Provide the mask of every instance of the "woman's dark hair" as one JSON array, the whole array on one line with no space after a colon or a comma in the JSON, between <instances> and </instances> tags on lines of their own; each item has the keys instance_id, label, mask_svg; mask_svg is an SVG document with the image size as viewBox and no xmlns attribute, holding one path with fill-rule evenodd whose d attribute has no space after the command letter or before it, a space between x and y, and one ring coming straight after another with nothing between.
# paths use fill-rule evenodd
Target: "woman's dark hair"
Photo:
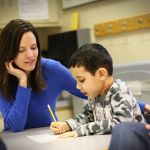
<instances>
[{"instance_id":1,"label":"woman's dark hair","mask_svg":"<svg viewBox=\"0 0 150 150\"><path fill-rule=\"evenodd\" d=\"M10 60L14 60L17 56L19 49L21 39L24 33L29 32L29 31L33 33L36 39L36 41L39 53L37 60L37 63L35 68L32 72L30 76L29 81L31 87L33 91L38 92L44 88L46 86L45 85L41 69L40 59L41 57L39 37L36 30L31 23L28 22L21 19L17 19L10 21L4 28L0 34L0 88L2 95L6 97L9 101L10 100L15 96L13 92L11 86L13 82L17 89L18 82L17 78L14 76L9 74L5 66L5 62L9 61Z\"/></svg>"},{"instance_id":2,"label":"woman's dark hair","mask_svg":"<svg viewBox=\"0 0 150 150\"><path fill-rule=\"evenodd\" d=\"M107 70L109 75L112 75L113 71L113 61L111 57L106 48L105 49L102 45L95 43L91 43L93 44L85 44L78 49L72 56L70 60L69 65L71 67L78 67L83 66L88 71L92 74L94 75L98 68L102 67L106 69Z\"/></svg>"}]
</instances>

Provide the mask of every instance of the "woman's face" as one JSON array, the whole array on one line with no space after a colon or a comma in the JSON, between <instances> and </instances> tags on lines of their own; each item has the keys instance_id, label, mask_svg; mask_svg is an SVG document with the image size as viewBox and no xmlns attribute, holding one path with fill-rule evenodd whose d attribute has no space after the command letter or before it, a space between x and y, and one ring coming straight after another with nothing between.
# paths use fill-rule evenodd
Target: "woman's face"
<instances>
[{"instance_id":1,"label":"woman's face","mask_svg":"<svg viewBox=\"0 0 150 150\"><path fill-rule=\"evenodd\" d=\"M14 61L17 66L21 69L25 71L27 74L34 70L36 65L38 54L38 49L37 45L36 38L32 32L30 31L25 33L24 33L21 39L19 47L19 51L17 56Z\"/></svg>"}]
</instances>

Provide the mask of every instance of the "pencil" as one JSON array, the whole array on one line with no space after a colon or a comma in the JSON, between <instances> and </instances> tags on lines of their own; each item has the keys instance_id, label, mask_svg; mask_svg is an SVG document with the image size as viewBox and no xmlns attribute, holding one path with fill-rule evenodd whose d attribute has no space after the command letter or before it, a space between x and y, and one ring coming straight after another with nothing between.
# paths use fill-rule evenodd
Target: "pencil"
<instances>
[{"instance_id":1,"label":"pencil","mask_svg":"<svg viewBox=\"0 0 150 150\"><path fill-rule=\"evenodd\" d=\"M57 122L55 117L49 104L47 106L50 113L55 123L56 122Z\"/></svg>"}]
</instances>

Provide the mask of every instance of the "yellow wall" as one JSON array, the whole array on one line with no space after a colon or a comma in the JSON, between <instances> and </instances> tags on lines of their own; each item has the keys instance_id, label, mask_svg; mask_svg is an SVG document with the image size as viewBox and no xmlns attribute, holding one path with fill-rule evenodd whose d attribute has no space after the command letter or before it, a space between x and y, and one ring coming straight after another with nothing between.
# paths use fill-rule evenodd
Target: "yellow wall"
<instances>
[{"instance_id":1,"label":"yellow wall","mask_svg":"<svg viewBox=\"0 0 150 150\"><path fill-rule=\"evenodd\" d=\"M150 53L149 49L150 45L150 29L146 29L139 31L135 31L126 33L122 33L114 35L102 37L96 37L94 31L94 25L97 24L109 21L114 20L125 18L133 16L136 16L150 12L150 0L100 0L97 2L91 3L86 5L80 6L74 8L63 10L62 7L62 0L49 0L49 9L53 9L53 15L51 12L50 14L53 19L57 13L57 17L54 18L58 18L61 23L62 27L54 27L38 28L39 36L40 34L41 48L43 49L47 49L47 35L59 32L66 31L70 30L71 14L73 12L78 11L80 15L79 24L80 28L90 28L91 34L92 42L96 42L104 45L109 51L113 58L115 64L118 63L124 63L141 61L145 61L150 59ZM6 20L10 19L9 18L9 15L13 17L17 15L13 12L10 9L11 12L7 11L5 12ZM4 20L4 17L1 15L5 13L1 13L0 17L1 21ZM13 8L17 7L13 3ZM16 3L17 0L15 0ZM1 9L0 12L2 11Z\"/></svg>"},{"instance_id":2,"label":"yellow wall","mask_svg":"<svg viewBox=\"0 0 150 150\"><path fill-rule=\"evenodd\" d=\"M86 5L80 6L74 8L63 10L62 7L62 0L49 0L50 16L51 20L60 19L58 20L62 25L61 29L59 26L55 27L37 28L40 36L41 46L42 49L47 49L47 35L59 32L66 31L70 30L71 12L78 11L80 15L80 28L90 28L92 40L94 42L100 43L107 47L109 51L113 58L115 64L118 63L124 63L141 61L150 60L150 53L149 49L150 45L150 29L144 29L144 30L125 33L102 37L96 37L94 31L94 25L97 24L109 21L114 20L125 18L133 16L136 16L150 12L150 0L100 0L97 2L91 3ZM17 10L14 8L18 8L18 6L14 6L15 4L18 5L17 0L12 3L13 9L10 9L4 12L3 13L1 8L0 13L0 22L4 22L13 18L17 17ZM53 14L52 12L53 9Z\"/></svg>"},{"instance_id":3,"label":"yellow wall","mask_svg":"<svg viewBox=\"0 0 150 150\"><path fill-rule=\"evenodd\" d=\"M69 119L73 117L73 111L72 107L67 107L65 108L57 108L56 112L57 116L59 119L59 121L63 121Z\"/></svg>"},{"instance_id":4,"label":"yellow wall","mask_svg":"<svg viewBox=\"0 0 150 150\"><path fill-rule=\"evenodd\" d=\"M109 51L113 58L115 64L120 63L124 63L141 61L150 60L150 29L144 29L144 30L125 33L102 37L96 37L94 31L94 25L97 24L109 21L114 20L125 18L133 16L136 16L150 12L150 1L148 0L101 0L101 1L78 7L70 9L65 10L64 9L62 14L63 24L62 30L65 31L70 29L70 21L71 13L77 10L80 14L80 28L90 28L92 40L92 42L97 42L104 45Z\"/></svg>"}]
</instances>

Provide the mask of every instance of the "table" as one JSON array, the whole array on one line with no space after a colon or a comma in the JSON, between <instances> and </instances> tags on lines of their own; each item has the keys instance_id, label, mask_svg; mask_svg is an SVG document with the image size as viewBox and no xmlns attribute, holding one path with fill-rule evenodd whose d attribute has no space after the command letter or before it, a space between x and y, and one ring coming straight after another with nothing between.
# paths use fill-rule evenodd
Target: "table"
<instances>
[{"instance_id":1,"label":"table","mask_svg":"<svg viewBox=\"0 0 150 150\"><path fill-rule=\"evenodd\" d=\"M49 128L48 127L44 128L46 127L42 128L39 128L29 129L22 132L18 132L16 133L8 131L6 133L6 131L1 133L1 137L6 145L8 150L78 150L76 149L85 150L103 150L107 148L110 142L111 136L112 135L96 135L80 137L76 138L60 139L43 143L40 143L28 138L27 136L31 136L43 134L52 134Z\"/></svg>"}]
</instances>

